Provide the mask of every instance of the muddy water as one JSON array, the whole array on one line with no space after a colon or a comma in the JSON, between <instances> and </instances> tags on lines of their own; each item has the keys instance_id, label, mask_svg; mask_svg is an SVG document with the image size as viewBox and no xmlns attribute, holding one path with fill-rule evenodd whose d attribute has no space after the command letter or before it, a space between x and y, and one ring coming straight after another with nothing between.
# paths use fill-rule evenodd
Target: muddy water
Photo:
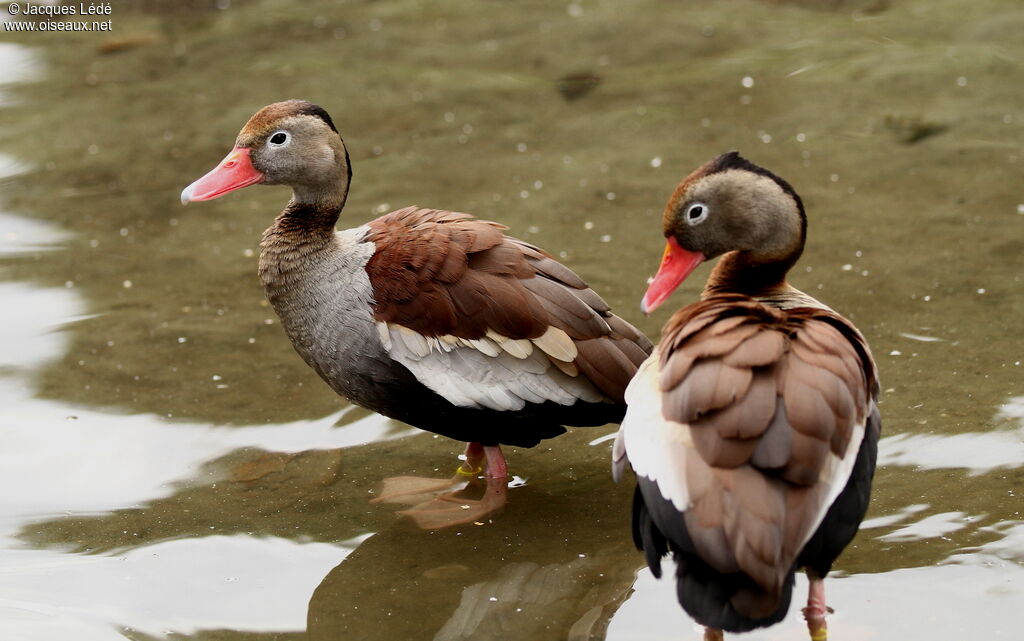
<instances>
[{"instance_id":1,"label":"muddy water","mask_svg":"<svg viewBox=\"0 0 1024 641\"><path fill-rule=\"evenodd\" d=\"M222 157L249 113L271 101L302 96L328 107L352 151L356 179L342 223L355 226L381 212L411 204L467 211L507 223L515 233L561 256L626 316L654 337L672 309L696 296L701 272L655 317L641 318L636 303L660 255L659 211L680 176L717 153L735 148L791 181L808 205L811 241L792 281L854 319L872 343L883 376L885 437L870 516L830 582L835 639L1022 638L1016 610L1024 598L1024 390L1022 385L1024 170L1024 10L997 0L635 3L603 2L307 2L267 2L114 4L113 33L0 35L0 301L0 569L0 639L201 639L699 639L700 633L673 602L672 586L652 578L628 539L629 488L611 485L607 471L610 427L575 431L532 450L509 449L512 472L526 482L511 490L509 508L483 525L436 533L418 532L389 507L368 504L384 475L449 473L460 446L344 405L295 356L263 299L254 274L258 236L288 196L281 188L259 188L183 210L178 191ZM785 623L742 639L804 638L796 605Z\"/></svg>"}]
</instances>

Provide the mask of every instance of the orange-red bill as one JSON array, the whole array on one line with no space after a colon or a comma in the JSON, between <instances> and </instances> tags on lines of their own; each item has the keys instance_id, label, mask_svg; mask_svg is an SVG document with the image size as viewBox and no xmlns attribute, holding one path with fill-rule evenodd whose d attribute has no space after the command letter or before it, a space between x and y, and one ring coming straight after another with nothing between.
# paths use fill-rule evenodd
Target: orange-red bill
<instances>
[{"instance_id":1,"label":"orange-red bill","mask_svg":"<svg viewBox=\"0 0 1024 641\"><path fill-rule=\"evenodd\" d=\"M250 149L242 147L235 147L215 168L194 182L183 190L181 196L182 203L210 200L230 192L263 181L264 175L253 167L249 156Z\"/></svg>"},{"instance_id":2,"label":"orange-red bill","mask_svg":"<svg viewBox=\"0 0 1024 641\"><path fill-rule=\"evenodd\" d=\"M705 257L702 253L689 251L682 248L673 236L667 238L666 246L658 272L652 280L641 302L642 313L649 314L662 304L696 267L704 261Z\"/></svg>"}]
</instances>

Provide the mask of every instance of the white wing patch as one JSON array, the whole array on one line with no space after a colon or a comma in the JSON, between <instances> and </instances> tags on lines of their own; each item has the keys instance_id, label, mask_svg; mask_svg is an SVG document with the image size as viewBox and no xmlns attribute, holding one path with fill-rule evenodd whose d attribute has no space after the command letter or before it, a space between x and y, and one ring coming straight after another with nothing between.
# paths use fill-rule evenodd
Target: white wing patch
<instances>
[{"instance_id":1,"label":"white wing patch","mask_svg":"<svg viewBox=\"0 0 1024 641\"><path fill-rule=\"evenodd\" d=\"M490 331L480 339L466 339L450 335L427 337L401 325L377 321L376 326L381 343L390 356L410 370L419 382L457 406L513 411L522 409L526 404L550 401L563 405L571 405L578 401L599 402L605 399L589 381L579 376L573 361L578 354L575 344L565 332L553 327L536 339L512 339Z\"/></svg>"},{"instance_id":2,"label":"white wing patch","mask_svg":"<svg viewBox=\"0 0 1024 641\"><path fill-rule=\"evenodd\" d=\"M824 519L828 510L845 487L850 477L866 432L866 424L871 411L866 414L864 422L854 425L847 447L841 458L829 451L826 462L819 476L819 483L828 486L827 498L822 504L812 521L813 525L805 535L801 544L801 549L816 531Z\"/></svg>"},{"instance_id":3,"label":"white wing patch","mask_svg":"<svg viewBox=\"0 0 1024 641\"><path fill-rule=\"evenodd\" d=\"M641 365L625 392L627 411L620 428L620 433L628 460L636 474L654 481L665 498L671 501L678 510L684 511L690 507L691 498L686 479L685 452L682 448L694 449L689 426L668 420L663 416L660 386L659 350L655 349L651 356Z\"/></svg>"}]
</instances>

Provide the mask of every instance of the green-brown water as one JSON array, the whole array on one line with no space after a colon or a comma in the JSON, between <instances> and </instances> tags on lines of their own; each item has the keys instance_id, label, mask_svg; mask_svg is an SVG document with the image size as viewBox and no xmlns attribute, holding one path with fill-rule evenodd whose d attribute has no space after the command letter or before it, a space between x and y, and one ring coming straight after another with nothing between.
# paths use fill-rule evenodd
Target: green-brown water
<instances>
[{"instance_id":1,"label":"green-brown water","mask_svg":"<svg viewBox=\"0 0 1024 641\"><path fill-rule=\"evenodd\" d=\"M671 311L696 296L705 267L651 319L635 310L661 253L660 210L678 180L703 161L732 147L788 179L803 196L810 216L810 242L791 280L854 320L870 340L882 373L884 437L870 519L829 582L835 639L1020 638L1015 608L1024 599L1024 375L1024 268L1024 9L998 0L517 2L478 0L343 2L193 2L114 2L111 32L0 35L0 121L0 483L0 638L17 640L510 639L699 639L700 632L677 608L670 584L654 582L628 538L630 486L614 487L608 473L609 427L571 432L531 450L508 449L509 465L525 484L510 490L510 507L483 525L436 533L418 532L389 507L367 503L385 475L450 473L461 446L346 406L296 357L264 301L254 273L259 235L288 197L284 188L254 188L203 206L181 208L177 193L224 156L245 118L266 103L296 96L328 108L352 152L355 176L343 226L410 204L473 212L560 256L625 316L654 337ZM806 638L796 605L785 623L748 639Z\"/></svg>"}]
</instances>

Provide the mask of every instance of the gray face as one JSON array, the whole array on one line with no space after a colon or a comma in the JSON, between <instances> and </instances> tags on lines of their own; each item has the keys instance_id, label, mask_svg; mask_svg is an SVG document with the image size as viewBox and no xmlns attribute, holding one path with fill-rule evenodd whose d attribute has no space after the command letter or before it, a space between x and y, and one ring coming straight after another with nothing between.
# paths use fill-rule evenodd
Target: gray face
<instances>
[{"instance_id":1,"label":"gray face","mask_svg":"<svg viewBox=\"0 0 1024 641\"><path fill-rule=\"evenodd\" d=\"M333 131L318 117L306 115L298 115L284 118L271 124L265 131L255 135L240 136L237 144L251 148L252 165L265 176L263 184L271 185L282 184L314 191L325 191L344 183L348 168L343 144L338 134Z\"/></svg>"},{"instance_id":2,"label":"gray face","mask_svg":"<svg viewBox=\"0 0 1024 641\"><path fill-rule=\"evenodd\" d=\"M801 229L799 210L795 200L770 178L747 171L734 169L708 175L696 181L690 188L673 212L668 230L684 249L703 253L708 260L730 251L748 251L770 255L783 252L800 241Z\"/></svg>"}]
</instances>

